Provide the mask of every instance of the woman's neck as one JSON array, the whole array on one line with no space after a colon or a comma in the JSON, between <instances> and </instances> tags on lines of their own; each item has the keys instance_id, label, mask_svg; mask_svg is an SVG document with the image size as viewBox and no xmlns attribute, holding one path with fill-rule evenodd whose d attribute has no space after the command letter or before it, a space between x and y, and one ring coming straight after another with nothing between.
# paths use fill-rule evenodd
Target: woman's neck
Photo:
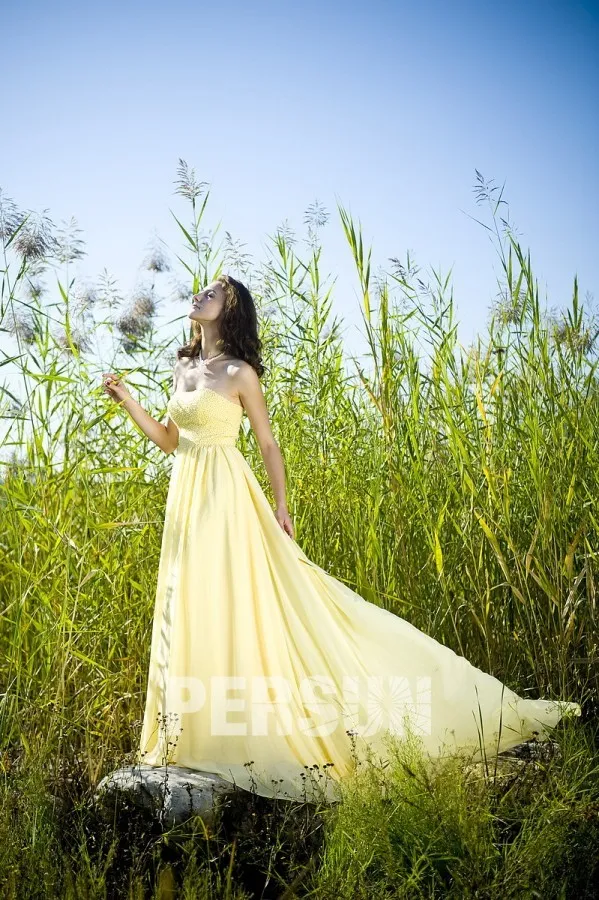
<instances>
[{"instance_id":1,"label":"woman's neck","mask_svg":"<svg viewBox=\"0 0 599 900\"><path fill-rule=\"evenodd\" d=\"M206 359L210 357L215 356L223 351L222 343L219 346L220 336L217 330L202 328L202 337L200 345L201 354L202 358Z\"/></svg>"}]
</instances>

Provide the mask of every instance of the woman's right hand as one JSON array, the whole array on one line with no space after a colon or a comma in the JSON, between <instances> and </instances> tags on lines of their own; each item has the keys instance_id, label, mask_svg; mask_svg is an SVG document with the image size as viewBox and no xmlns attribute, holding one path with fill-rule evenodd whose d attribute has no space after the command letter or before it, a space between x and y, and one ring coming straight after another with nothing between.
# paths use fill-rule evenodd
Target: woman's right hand
<instances>
[{"instance_id":1,"label":"woman's right hand","mask_svg":"<svg viewBox=\"0 0 599 900\"><path fill-rule=\"evenodd\" d=\"M129 392L119 377L113 373L103 373L103 389L105 393L109 394L112 398L118 402L125 400L131 396Z\"/></svg>"}]
</instances>

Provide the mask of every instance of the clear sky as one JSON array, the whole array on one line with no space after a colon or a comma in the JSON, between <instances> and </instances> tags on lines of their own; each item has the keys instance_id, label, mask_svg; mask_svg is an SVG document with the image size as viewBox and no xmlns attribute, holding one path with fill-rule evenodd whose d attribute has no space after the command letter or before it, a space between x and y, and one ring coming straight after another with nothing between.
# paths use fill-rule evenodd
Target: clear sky
<instances>
[{"instance_id":1,"label":"clear sky","mask_svg":"<svg viewBox=\"0 0 599 900\"><path fill-rule=\"evenodd\" d=\"M285 220L303 238L305 210L317 200L331 215L322 233L324 275L337 276L333 308L346 319L348 348L359 347L358 279L337 211L336 198L362 223L365 244L373 246L373 270L409 250L418 266L452 269L460 340L466 345L484 327L501 265L485 230L469 216L482 216L474 197L475 168L504 188L510 215L525 249L530 247L542 298L558 308L568 302L576 272L582 299L588 290L599 302L599 2L438 2L434 0L359 3L306 0L296 4L273 2L107 2L100 4L25 0L2 9L2 138L0 150L0 188L23 209L46 210L56 223L76 217L89 252L76 270L92 281L105 267L128 292L142 275L138 267L155 232L178 254L183 248L170 210L187 222L189 203L173 192L179 157L212 189L204 226L230 232L257 261L264 258L268 239Z\"/></svg>"}]
</instances>

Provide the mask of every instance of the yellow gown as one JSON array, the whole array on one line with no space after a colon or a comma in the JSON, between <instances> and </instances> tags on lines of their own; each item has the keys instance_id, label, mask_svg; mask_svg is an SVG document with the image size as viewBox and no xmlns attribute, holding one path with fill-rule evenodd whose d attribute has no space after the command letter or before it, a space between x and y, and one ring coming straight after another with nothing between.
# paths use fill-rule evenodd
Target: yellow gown
<instances>
[{"instance_id":1,"label":"yellow gown","mask_svg":"<svg viewBox=\"0 0 599 900\"><path fill-rule=\"evenodd\" d=\"M385 733L400 738L412 733L431 757L463 748L475 759L505 750L535 735L542 741L564 715L581 715L578 703L523 698L405 620L369 602L309 560L297 543L277 523L271 506L249 464L236 445L244 408L211 388L173 393L166 408L179 430L166 504L156 595L144 718L137 761L154 766L175 765L212 773L263 796L291 799L338 798L337 786L368 746L381 759L388 757Z\"/></svg>"}]
</instances>

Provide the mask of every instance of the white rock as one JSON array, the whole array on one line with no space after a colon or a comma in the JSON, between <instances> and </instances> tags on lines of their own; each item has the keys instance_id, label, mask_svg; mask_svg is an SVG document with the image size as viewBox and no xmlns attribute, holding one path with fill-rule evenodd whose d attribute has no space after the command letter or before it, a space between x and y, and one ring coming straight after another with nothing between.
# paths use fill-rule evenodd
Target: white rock
<instances>
[{"instance_id":1,"label":"white rock","mask_svg":"<svg viewBox=\"0 0 599 900\"><path fill-rule=\"evenodd\" d=\"M220 797L243 790L215 774L177 766L160 766L136 765L118 769L103 778L96 787L95 795L103 807L112 806L119 794L126 794L136 805L154 811L160 823L171 826L179 824L194 815L199 815L207 825L212 823L215 805Z\"/></svg>"}]
</instances>

